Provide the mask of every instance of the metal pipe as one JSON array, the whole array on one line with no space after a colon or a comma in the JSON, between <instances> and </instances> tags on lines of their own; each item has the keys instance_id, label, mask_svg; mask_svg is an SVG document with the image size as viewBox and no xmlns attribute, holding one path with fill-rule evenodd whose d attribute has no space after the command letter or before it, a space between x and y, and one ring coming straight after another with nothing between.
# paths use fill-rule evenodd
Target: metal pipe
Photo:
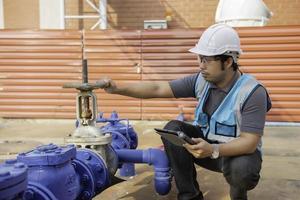
<instances>
[{"instance_id":1,"label":"metal pipe","mask_svg":"<svg viewBox=\"0 0 300 200\"><path fill-rule=\"evenodd\" d=\"M107 29L107 0L99 0L99 11L101 23L100 24L100 29L104 30Z\"/></svg>"},{"instance_id":2,"label":"metal pipe","mask_svg":"<svg viewBox=\"0 0 300 200\"><path fill-rule=\"evenodd\" d=\"M88 83L88 72L87 63L87 59L83 59L82 62L82 82L84 83Z\"/></svg>"},{"instance_id":3,"label":"metal pipe","mask_svg":"<svg viewBox=\"0 0 300 200\"><path fill-rule=\"evenodd\" d=\"M170 191L171 187L171 177L169 171L170 171L169 162L165 152L159 149L155 149L149 148L151 149L143 150L131 150L129 149L115 150L118 156L119 162L130 163L146 163L154 166L155 174L155 186L156 192L160 194L160 195L164 195L168 193Z\"/></svg>"},{"instance_id":4,"label":"metal pipe","mask_svg":"<svg viewBox=\"0 0 300 200\"><path fill-rule=\"evenodd\" d=\"M4 13L3 4L3 0L0 0L0 29L4 29Z\"/></svg>"},{"instance_id":5,"label":"metal pipe","mask_svg":"<svg viewBox=\"0 0 300 200\"><path fill-rule=\"evenodd\" d=\"M95 10L99 13L100 13L100 11L90 0L86 0L87 3ZM101 1L102 1L103 0L101 0Z\"/></svg>"},{"instance_id":6,"label":"metal pipe","mask_svg":"<svg viewBox=\"0 0 300 200\"><path fill-rule=\"evenodd\" d=\"M67 19L79 19L94 18L99 18L99 16L97 15L87 15L83 16L77 15L69 15L64 17Z\"/></svg>"}]
</instances>

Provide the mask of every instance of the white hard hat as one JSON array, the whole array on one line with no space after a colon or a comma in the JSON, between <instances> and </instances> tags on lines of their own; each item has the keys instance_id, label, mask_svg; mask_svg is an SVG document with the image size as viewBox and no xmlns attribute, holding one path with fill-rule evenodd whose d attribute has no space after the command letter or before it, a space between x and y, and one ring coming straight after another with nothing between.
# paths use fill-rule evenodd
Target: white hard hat
<instances>
[{"instance_id":1,"label":"white hard hat","mask_svg":"<svg viewBox=\"0 0 300 200\"><path fill-rule=\"evenodd\" d=\"M235 62L237 62L237 58L242 52L241 48L240 47L240 40L238 34L233 28L228 25L224 24L215 24L206 29L203 33L195 47L189 50L189 51L193 53L198 54L205 56L212 56L221 55L223 54L232 56Z\"/></svg>"}]
</instances>

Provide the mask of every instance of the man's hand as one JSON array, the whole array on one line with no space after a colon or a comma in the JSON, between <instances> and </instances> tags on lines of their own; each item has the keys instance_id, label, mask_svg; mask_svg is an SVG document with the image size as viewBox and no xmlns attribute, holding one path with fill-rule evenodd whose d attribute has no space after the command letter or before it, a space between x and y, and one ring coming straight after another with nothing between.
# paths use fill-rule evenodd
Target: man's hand
<instances>
[{"instance_id":1,"label":"man's hand","mask_svg":"<svg viewBox=\"0 0 300 200\"><path fill-rule=\"evenodd\" d=\"M187 150L188 151L196 158L203 158L210 157L212 155L213 149L212 145L207 142L201 138L193 138L191 139L197 143L195 145L191 145L187 143L183 145Z\"/></svg>"},{"instance_id":2,"label":"man's hand","mask_svg":"<svg viewBox=\"0 0 300 200\"><path fill-rule=\"evenodd\" d=\"M225 143L219 144L219 155L222 156L235 156L249 154L253 153L256 149L261 137L261 135L253 133L242 132L239 137L227 143ZM213 151L213 146L204 140L200 138L192 138L197 144L193 145L187 144L182 145L196 158L203 158L211 156Z\"/></svg>"},{"instance_id":3,"label":"man's hand","mask_svg":"<svg viewBox=\"0 0 300 200\"><path fill-rule=\"evenodd\" d=\"M106 77L104 78L97 81L96 80L96 84L100 84L103 85L102 89L104 89L107 93L111 93L112 94L116 92L117 88L116 84L115 83L112 79Z\"/></svg>"}]
</instances>

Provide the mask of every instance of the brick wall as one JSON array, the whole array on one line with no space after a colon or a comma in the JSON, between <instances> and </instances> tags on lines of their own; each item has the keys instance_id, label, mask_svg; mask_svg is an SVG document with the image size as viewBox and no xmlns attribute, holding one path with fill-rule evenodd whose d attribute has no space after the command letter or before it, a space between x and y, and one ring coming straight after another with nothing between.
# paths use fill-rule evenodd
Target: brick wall
<instances>
[{"instance_id":1,"label":"brick wall","mask_svg":"<svg viewBox=\"0 0 300 200\"><path fill-rule=\"evenodd\" d=\"M3 2L4 18L4 24L6 29L38 29L39 27L39 0L4 0Z\"/></svg>"},{"instance_id":2,"label":"brick wall","mask_svg":"<svg viewBox=\"0 0 300 200\"><path fill-rule=\"evenodd\" d=\"M169 23L169 28L193 28L206 27L214 22L214 18L218 0L108 0L108 16L109 28L114 29L143 29L143 20L161 19L165 19L166 15L170 15L172 19ZM34 29L39 28L39 17L38 4L39 0L4 0L4 16L5 28L14 29ZM293 25L300 24L300 0L264 0L265 3L274 14L268 25ZM82 12L85 14L89 14L94 15L95 13L84 0L65 0L65 11L66 15L76 15L80 12L79 3L81 2L83 6ZM81 25L78 20L72 19L66 21L66 29L77 29L82 26L88 29L96 23L96 19L83 20ZM93 2L98 2L98 0L94 0Z\"/></svg>"},{"instance_id":3,"label":"brick wall","mask_svg":"<svg viewBox=\"0 0 300 200\"><path fill-rule=\"evenodd\" d=\"M268 7L273 13L274 15L271 19L268 25L296 25L300 24L300 0L264 0L265 3Z\"/></svg>"},{"instance_id":4,"label":"brick wall","mask_svg":"<svg viewBox=\"0 0 300 200\"><path fill-rule=\"evenodd\" d=\"M213 23L215 12L218 2L218 0L141 0L121 0L108 0L108 18L109 28L116 29L142 29L144 20L150 20L165 19L166 15L170 15L172 19L168 24L170 28L195 28L208 26ZM66 13L74 15L78 13L78 7L74 6L74 0L65 0L66 4ZM96 14L85 2L83 5L83 10L85 14ZM92 19L84 20L84 24L86 28L91 27L96 21ZM67 25L68 28L78 28L78 24L69 25L69 23L73 23L72 20L68 20Z\"/></svg>"},{"instance_id":5,"label":"brick wall","mask_svg":"<svg viewBox=\"0 0 300 200\"><path fill-rule=\"evenodd\" d=\"M143 20L165 19L165 15L169 15L173 18L168 24L170 28L193 28L206 27L215 22L214 21L215 13L219 0L121 0L108 0L108 16L109 28L116 29L143 29ZM287 25L285 24L293 25L300 24L300 0L264 0L265 3L274 14L268 25ZM66 11L74 13L78 12L78 8L73 10L75 0L66 0ZM85 14L93 14L93 11L85 2L83 10ZM93 20L85 20L84 24L86 28L90 27L97 21ZM79 28L76 24L69 25L67 21L68 28Z\"/></svg>"}]
</instances>

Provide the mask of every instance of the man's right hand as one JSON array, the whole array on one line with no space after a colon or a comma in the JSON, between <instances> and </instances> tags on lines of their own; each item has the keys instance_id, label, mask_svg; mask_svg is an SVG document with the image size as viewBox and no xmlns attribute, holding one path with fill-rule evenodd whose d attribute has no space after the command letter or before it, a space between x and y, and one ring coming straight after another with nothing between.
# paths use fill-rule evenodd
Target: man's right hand
<instances>
[{"instance_id":1,"label":"man's right hand","mask_svg":"<svg viewBox=\"0 0 300 200\"><path fill-rule=\"evenodd\" d=\"M111 93L112 94L116 92L117 88L117 87L115 83L112 79L108 78L105 78L101 79L97 81L96 80L96 84L97 84L101 85L101 88L105 90L107 93Z\"/></svg>"}]
</instances>

